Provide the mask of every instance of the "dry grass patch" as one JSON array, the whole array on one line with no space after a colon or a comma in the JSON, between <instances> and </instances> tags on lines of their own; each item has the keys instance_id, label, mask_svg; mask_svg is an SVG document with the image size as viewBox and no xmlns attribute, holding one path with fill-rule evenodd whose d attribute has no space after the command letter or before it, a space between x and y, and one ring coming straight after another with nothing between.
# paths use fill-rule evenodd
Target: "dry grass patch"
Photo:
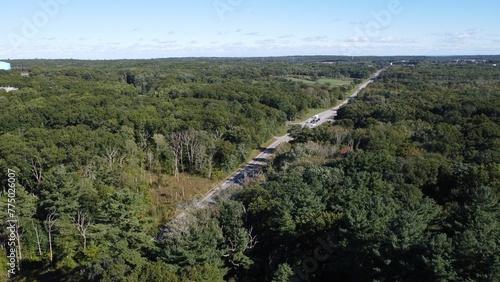
<instances>
[{"instance_id":1,"label":"dry grass patch","mask_svg":"<svg viewBox=\"0 0 500 282\"><path fill-rule=\"evenodd\" d=\"M183 203L205 193L219 182L216 180L212 180L198 176L183 174L179 174L179 181L173 175L162 175L158 178L155 178L158 180L150 190L153 202L153 206L151 211L159 223L164 222L174 216L178 207L182 206Z\"/></svg>"}]
</instances>

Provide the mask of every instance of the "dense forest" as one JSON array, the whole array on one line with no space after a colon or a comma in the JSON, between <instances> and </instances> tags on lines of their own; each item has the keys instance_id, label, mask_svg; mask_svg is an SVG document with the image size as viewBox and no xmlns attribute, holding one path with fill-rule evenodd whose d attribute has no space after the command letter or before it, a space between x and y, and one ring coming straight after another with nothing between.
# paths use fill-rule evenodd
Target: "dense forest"
<instances>
[{"instance_id":1,"label":"dense forest","mask_svg":"<svg viewBox=\"0 0 500 282\"><path fill-rule=\"evenodd\" d=\"M293 120L312 108L328 108L345 98L356 84L373 73L377 66L363 61L328 64L308 59L227 59L208 59L90 61L64 60L36 60L12 61L13 71L0 71L0 85L20 88L10 93L0 89L0 169L2 173L2 209L8 211L8 172L15 174L15 215L18 220L18 257L21 261L19 279L39 277L44 280L50 279L92 281L124 281L125 277L136 277L161 265L165 261L158 257L159 246L153 239L157 237L160 227L190 198L206 191L195 184L205 179L205 183L214 184L247 160L251 151L283 129L287 120ZM184 265L178 265L173 273L195 280ZM9 230L3 229L2 250L7 252ZM337 79L342 85L313 82L319 78ZM197 264L191 271L203 273L208 270ZM29 70L29 76L20 76L20 70ZM4 223L8 220L6 212L1 214ZM300 77L302 81L292 81L291 77ZM2 269L6 265L2 254Z\"/></svg>"},{"instance_id":2,"label":"dense forest","mask_svg":"<svg viewBox=\"0 0 500 282\"><path fill-rule=\"evenodd\" d=\"M20 271L14 278L19 281L429 281L498 281L500 277L500 227L499 223L500 168L500 70L492 65L498 57L488 57L478 62L454 61L449 58L392 58L290 57L282 58L134 60L114 61L41 60L12 62L29 69L29 77L21 77L18 71L0 71L0 85L20 88L11 92L0 91L0 154L2 222L7 222L9 172L15 172L15 211L18 224L16 245ZM281 130L286 121L292 121L312 108L329 108L347 97L354 87L389 61L396 62L352 102L339 110L336 120L313 129L293 126L288 130L294 142L280 146L264 171L251 182L222 195L216 204L173 221L176 207L193 195L202 191L178 184L191 177L216 182L247 160L249 153ZM2 229L1 272L7 273L10 229ZM319 82L321 78L343 81L341 85Z\"/></svg>"},{"instance_id":3,"label":"dense forest","mask_svg":"<svg viewBox=\"0 0 500 282\"><path fill-rule=\"evenodd\" d=\"M266 179L247 188L230 198L231 203L243 206L245 226L252 227L258 242L249 254L260 271L250 271L273 281L384 281L498 281L500 277L500 216L498 200L500 193L500 71L491 65L422 63L416 66L394 66L385 71L359 98L340 110L336 122L312 130L295 128L290 131L296 143L281 148L269 168Z\"/></svg>"}]
</instances>

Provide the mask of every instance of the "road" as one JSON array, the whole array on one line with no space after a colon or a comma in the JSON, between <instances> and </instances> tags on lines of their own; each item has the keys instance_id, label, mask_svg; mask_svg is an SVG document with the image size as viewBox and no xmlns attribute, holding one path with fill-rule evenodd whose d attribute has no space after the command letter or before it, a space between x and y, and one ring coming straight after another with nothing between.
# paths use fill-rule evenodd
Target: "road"
<instances>
[{"instance_id":1,"label":"road","mask_svg":"<svg viewBox=\"0 0 500 282\"><path fill-rule=\"evenodd\" d=\"M345 100L343 102L331 109L318 114L318 116L320 120L314 123L311 123L312 118L305 122L301 123L299 123L303 126L307 126L312 128L320 125L324 123L325 122L333 120L336 116L339 109L347 104L353 98L357 96L364 89L371 83L373 82L375 78L379 76L381 72L386 69L380 69L368 80L359 86L355 92Z\"/></svg>"},{"instance_id":2,"label":"road","mask_svg":"<svg viewBox=\"0 0 500 282\"><path fill-rule=\"evenodd\" d=\"M261 171L262 168L270 157L272 156L277 146L288 141L293 140L288 134L280 137L277 137L275 142L262 151L259 155L249 162L242 168L238 170L228 177L219 183L213 188L203 195L203 197L193 205L176 216L176 218L181 218L188 212L193 209L200 209L206 207L207 205L215 203L216 197L221 191L225 190L234 185L240 185L244 184L245 180L252 177ZM375 79L385 69L379 69L372 77L372 78L360 85L354 93L341 103L333 108L318 114L320 120L313 124L308 120L298 124L304 126L315 127L320 125L325 122L333 120L337 114L337 110L346 105L351 99L355 97Z\"/></svg>"},{"instance_id":3,"label":"road","mask_svg":"<svg viewBox=\"0 0 500 282\"><path fill-rule=\"evenodd\" d=\"M206 193L193 205L176 216L176 218L182 218L188 211L195 209L201 209L211 204L215 203L216 196L222 191L223 191L234 185L243 185L246 180L251 178L262 171L261 170L268 160L273 154L277 146L286 142L288 142L293 139L288 134L277 138L276 140L242 168L241 168L219 183Z\"/></svg>"},{"instance_id":4,"label":"road","mask_svg":"<svg viewBox=\"0 0 500 282\"><path fill-rule=\"evenodd\" d=\"M293 139L288 134L283 136L279 137L269 146L265 149L251 161L246 164L245 166L234 173L213 189L208 192L204 196L196 206L198 208L204 207L204 203L209 203L213 202L216 195L219 191L224 190L235 184L242 185L246 179L251 178L260 172L262 168L266 163L269 158L274 154L276 147L285 142L288 142Z\"/></svg>"}]
</instances>

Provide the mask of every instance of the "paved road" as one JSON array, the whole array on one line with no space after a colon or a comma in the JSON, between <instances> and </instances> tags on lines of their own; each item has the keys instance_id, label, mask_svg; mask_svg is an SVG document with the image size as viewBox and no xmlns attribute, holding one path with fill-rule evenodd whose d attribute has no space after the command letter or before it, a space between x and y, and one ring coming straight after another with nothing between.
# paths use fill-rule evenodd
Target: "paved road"
<instances>
[{"instance_id":1,"label":"paved road","mask_svg":"<svg viewBox=\"0 0 500 282\"><path fill-rule=\"evenodd\" d=\"M255 174L259 173L266 162L273 154L277 146L285 142L288 142L293 139L287 134L276 139L273 143L255 158L249 162L242 168L235 172L230 176L218 184L204 195L199 201L190 208L180 213L176 218L181 218L191 209L200 209L210 204L215 203L215 199L219 192L225 190L234 185L244 185L245 179L253 177ZM347 104L351 99L355 97L375 79L384 69L377 71L372 78L361 85L358 88L353 94L340 104L331 109L318 114L320 120L314 124L311 124L311 119L308 120L299 124L303 126L316 127L330 120L333 120L337 113L337 110Z\"/></svg>"},{"instance_id":2,"label":"paved road","mask_svg":"<svg viewBox=\"0 0 500 282\"><path fill-rule=\"evenodd\" d=\"M226 189L233 185L237 184L240 185L244 184L245 180L252 177L260 172L262 168L266 163L269 158L274 154L276 147L285 142L288 142L293 139L288 134L283 136L279 137L269 146L265 149L251 161L249 162L242 168L237 171L220 183L214 188L205 194L203 198L196 204L196 208L200 208L204 207L208 203L213 203L214 199L218 192Z\"/></svg>"},{"instance_id":3,"label":"paved road","mask_svg":"<svg viewBox=\"0 0 500 282\"><path fill-rule=\"evenodd\" d=\"M301 125L310 127L312 128L320 125L324 123L325 122L333 120L336 117L338 109L339 109L349 103L351 99L355 97L365 88L371 83L373 82L375 78L379 76L380 74L384 69L379 69L372 77L372 78L360 85L354 93L341 103L333 108L331 109L318 114L318 116L320 120L314 123L311 123L312 119L312 118L308 120L304 123L301 123Z\"/></svg>"}]
</instances>

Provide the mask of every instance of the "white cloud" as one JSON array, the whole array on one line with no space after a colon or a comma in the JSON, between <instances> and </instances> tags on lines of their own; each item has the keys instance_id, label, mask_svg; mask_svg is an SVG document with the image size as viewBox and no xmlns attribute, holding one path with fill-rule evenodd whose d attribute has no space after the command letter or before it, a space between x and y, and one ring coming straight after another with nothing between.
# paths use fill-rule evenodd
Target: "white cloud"
<instances>
[{"instance_id":1,"label":"white cloud","mask_svg":"<svg viewBox=\"0 0 500 282\"><path fill-rule=\"evenodd\" d=\"M348 24L353 25L357 25L364 26L370 22L366 20L361 20L359 21L353 21Z\"/></svg>"},{"instance_id":2,"label":"white cloud","mask_svg":"<svg viewBox=\"0 0 500 282\"><path fill-rule=\"evenodd\" d=\"M258 32L248 32L250 33L245 33L245 35L250 36L262 36L264 35Z\"/></svg>"},{"instance_id":3,"label":"white cloud","mask_svg":"<svg viewBox=\"0 0 500 282\"><path fill-rule=\"evenodd\" d=\"M416 43L416 39L412 39L396 37L395 36L375 37L362 36L358 37L351 37L345 40L344 41L344 42L353 43Z\"/></svg>"},{"instance_id":4,"label":"white cloud","mask_svg":"<svg viewBox=\"0 0 500 282\"><path fill-rule=\"evenodd\" d=\"M328 40L328 37L326 36L313 36L311 37L306 37L301 39L302 41L315 42L324 42Z\"/></svg>"},{"instance_id":5,"label":"white cloud","mask_svg":"<svg viewBox=\"0 0 500 282\"><path fill-rule=\"evenodd\" d=\"M177 43L177 41L175 40L161 40L163 41L159 41L157 42L163 45L171 45Z\"/></svg>"},{"instance_id":6,"label":"white cloud","mask_svg":"<svg viewBox=\"0 0 500 282\"><path fill-rule=\"evenodd\" d=\"M266 39L264 40L259 40L255 41L256 44L263 45L269 45L274 44L277 42L273 39Z\"/></svg>"},{"instance_id":7,"label":"white cloud","mask_svg":"<svg viewBox=\"0 0 500 282\"><path fill-rule=\"evenodd\" d=\"M474 28L463 31L457 32L447 32L429 33L428 35L434 36L438 37L437 41L440 43L445 44L450 44L454 45L458 44L462 44L469 40L479 40L480 29Z\"/></svg>"}]
</instances>

